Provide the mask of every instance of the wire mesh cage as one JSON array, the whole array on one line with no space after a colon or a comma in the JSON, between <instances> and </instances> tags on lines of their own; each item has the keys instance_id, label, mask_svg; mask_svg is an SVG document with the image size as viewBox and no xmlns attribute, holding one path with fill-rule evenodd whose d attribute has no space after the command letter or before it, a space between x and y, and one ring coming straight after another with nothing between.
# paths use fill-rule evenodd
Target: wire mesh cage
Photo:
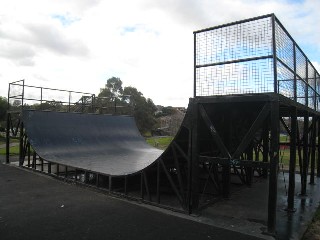
<instances>
[{"instance_id":1,"label":"wire mesh cage","mask_svg":"<svg viewBox=\"0 0 320 240\"><path fill-rule=\"evenodd\" d=\"M227 24L194 32L194 43L195 47L194 68L195 73L194 86L194 96L205 96L258 93L266 93L273 92L278 93L307 106L313 109L318 109L319 102L320 84L319 74L310 61L296 43L274 14L271 14L263 16Z\"/></svg>"}]
</instances>

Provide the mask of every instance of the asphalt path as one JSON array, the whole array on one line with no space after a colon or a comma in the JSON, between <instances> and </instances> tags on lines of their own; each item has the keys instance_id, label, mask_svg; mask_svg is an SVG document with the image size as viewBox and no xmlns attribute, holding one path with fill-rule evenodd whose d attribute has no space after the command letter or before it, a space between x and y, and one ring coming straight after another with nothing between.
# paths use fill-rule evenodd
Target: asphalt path
<instances>
[{"instance_id":1,"label":"asphalt path","mask_svg":"<svg viewBox=\"0 0 320 240\"><path fill-rule=\"evenodd\" d=\"M90 189L58 180L47 176L41 175L18 168L0 163L0 240L31 239L35 240L40 239L100 239L155 239L195 239L199 240L203 239L228 240L226 239L249 240L260 239L255 237L208 225L150 209L139 205L124 201Z\"/></svg>"}]
</instances>

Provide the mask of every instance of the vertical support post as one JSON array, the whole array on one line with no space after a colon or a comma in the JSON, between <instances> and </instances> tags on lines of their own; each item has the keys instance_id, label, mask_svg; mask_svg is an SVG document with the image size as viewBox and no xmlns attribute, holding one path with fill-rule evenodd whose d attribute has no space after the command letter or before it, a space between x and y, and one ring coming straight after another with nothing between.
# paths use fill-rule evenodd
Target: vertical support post
<instances>
[{"instance_id":1,"label":"vertical support post","mask_svg":"<svg viewBox=\"0 0 320 240\"><path fill-rule=\"evenodd\" d=\"M11 120L10 113L7 113L7 117L6 130L6 164L9 164L10 162L10 134ZM9 99L8 100L9 102Z\"/></svg>"},{"instance_id":2,"label":"vertical support post","mask_svg":"<svg viewBox=\"0 0 320 240\"><path fill-rule=\"evenodd\" d=\"M160 204L160 161L157 161L157 188L156 193L157 203Z\"/></svg>"},{"instance_id":3,"label":"vertical support post","mask_svg":"<svg viewBox=\"0 0 320 240\"><path fill-rule=\"evenodd\" d=\"M96 174L96 187L99 188L99 182L100 176L97 172Z\"/></svg>"},{"instance_id":4,"label":"vertical support post","mask_svg":"<svg viewBox=\"0 0 320 240\"><path fill-rule=\"evenodd\" d=\"M24 151L23 146L24 148L24 138L23 140L24 136L23 131L24 131L23 122L20 123L20 128L19 141L20 139L19 146L19 166L22 166L24 159L23 153Z\"/></svg>"},{"instance_id":5,"label":"vertical support post","mask_svg":"<svg viewBox=\"0 0 320 240\"><path fill-rule=\"evenodd\" d=\"M109 193L113 192L112 191L112 178L110 174L109 176Z\"/></svg>"},{"instance_id":6,"label":"vertical support post","mask_svg":"<svg viewBox=\"0 0 320 240\"><path fill-rule=\"evenodd\" d=\"M305 61L306 67L305 72L306 70L306 85L305 96L306 100L305 104L308 108L309 104L309 86L308 71L308 60L306 57Z\"/></svg>"},{"instance_id":7,"label":"vertical support post","mask_svg":"<svg viewBox=\"0 0 320 240\"><path fill-rule=\"evenodd\" d=\"M314 105L313 107L316 112L317 108L317 93L316 88L317 90L316 86L317 88L316 79L316 71L314 71L314 77L313 75L314 79L314 86L311 87L313 87L312 92L313 90L314 97L313 102L314 100Z\"/></svg>"},{"instance_id":8,"label":"vertical support post","mask_svg":"<svg viewBox=\"0 0 320 240\"><path fill-rule=\"evenodd\" d=\"M294 41L293 46L293 55L294 71L294 81L293 85L294 89L294 101L297 102L297 81L296 66L296 44Z\"/></svg>"},{"instance_id":9,"label":"vertical support post","mask_svg":"<svg viewBox=\"0 0 320 240\"><path fill-rule=\"evenodd\" d=\"M268 121L266 121L263 128L263 162L268 162L269 158L269 132ZM263 169L263 177L266 178L267 178L268 174L268 170L267 169Z\"/></svg>"},{"instance_id":10,"label":"vertical support post","mask_svg":"<svg viewBox=\"0 0 320 240\"><path fill-rule=\"evenodd\" d=\"M75 167L75 183L77 180L77 169Z\"/></svg>"},{"instance_id":11,"label":"vertical support post","mask_svg":"<svg viewBox=\"0 0 320 240\"><path fill-rule=\"evenodd\" d=\"M188 159L187 182L187 198L186 202L188 209L188 213L191 214L192 212L191 204L191 200L192 194L191 195L192 190L191 186L192 174L192 153L192 127L189 126L188 141ZM188 107L192 108L191 102L190 102Z\"/></svg>"},{"instance_id":12,"label":"vertical support post","mask_svg":"<svg viewBox=\"0 0 320 240\"><path fill-rule=\"evenodd\" d=\"M89 183L89 175L88 171L85 171L84 174L84 183L87 184Z\"/></svg>"},{"instance_id":13,"label":"vertical support post","mask_svg":"<svg viewBox=\"0 0 320 240\"><path fill-rule=\"evenodd\" d=\"M65 177L67 180L68 176L68 166L65 166Z\"/></svg>"},{"instance_id":14,"label":"vertical support post","mask_svg":"<svg viewBox=\"0 0 320 240\"><path fill-rule=\"evenodd\" d=\"M22 88L21 103L21 111L23 109L24 103L24 89L25 85L24 80L23 78L22 83L23 83Z\"/></svg>"},{"instance_id":15,"label":"vertical support post","mask_svg":"<svg viewBox=\"0 0 320 240\"><path fill-rule=\"evenodd\" d=\"M41 86L40 91L40 110L44 110L42 109L43 95L43 89Z\"/></svg>"},{"instance_id":16,"label":"vertical support post","mask_svg":"<svg viewBox=\"0 0 320 240\"><path fill-rule=\"evenodd\" d=\"M69 90L69 94L68 105L68 112L70 112L71 106L71 93Z\"/></svg>"},{"instance_id":17,"label":"vertical support post","mask_svg":"<svg viewBox=\"0 0 320 240\"><path fill-rule=\"evenodd\" d=\"M94 113L95 111L95 94L92 94L91 99L91 112Z\"/></svg>"},{"instance_id":18,"label":"vertical support post","mask_svg":"<svg viewBox=\"0 0 320 240\"><path fill-rule=\"evenodd\" d=\"M317 125L318 128L317 131L318 129L317 134L318 139L317 146L317 177L320 177L320 117L317 118L318 127Z\"/></svg>"},{"instance_id":19,"label":"vertical support post","mask_svg":"<svg viewBox=\"0 0 320 240\"><path fill-rule=\"evenodd\" d=\"M315 175L315 162L316 144L316 118L314 115L312 118L312 126L311 143L311 163L310 180L310 184L315 184L315 179L314 181Z\"/></svg>"},{"instance_id":20,"label":"vertical support post","mask_svg":"<svg viewBox=\"0 0 320 240\"><path fill-rule=\"evenodd\" d=\"M274 13L272 16L272 44L273 58L273 62L274 80L274 93L278 93L278 89L277 72L277 60L276 43L276 38L275 23L276 21Z\"/></svg>"},{"instance_id":21,"label":"vertical support post","mask_svg":"<svg viewBox=\"0 0 320 240\"><path fill-rule=\"evenodd\" d=\"M51 174L51 162L48 162L48 173Z\"/></svg>"},{"instance_id":22,"label":"vertical support post","mask_svg":"<svg viewBox=\"0 0 320 240\"><path fill-rule=\"evenodd\" d=\"M34 161L35 163L36 159L35 161L36 158L36 155L35 150L33 153L32 166ZM28 166L30 169L30 162L28 162Z\"/></svg>"},{"instance_id":23,"label":"vertical support post","mask_svg":"<svg viewBox=\"0 0 320 240\"><path fill-rule=\"evenodd\" d=\"M229 198L230 194L230 169L231 167L230 162L222 167L222 182L223 180L222 192L223 198Z\"/></svg>"},{"instance_id":24,"label":"vertical support post","mask_svg":"<svg viewBox=\"0 0 320 240\"><path fill-rule=\"evenodd\" d=\"M271 108L270 126L271 134L270 157L270 167L269 184L268 207L268 231L271 235L275 233L276 220L277 198L277 185L278 175L279 153L279 103L277 99L274 99L271 103Z\"/></svg>"},{"instance_id":25,"label":"vertical support post","mask_svg":"<svg viewBox=\"0 0 320 240\"><path fill-rule=\"evenodd\" d=\"M222 190L222 194L223 198L228 199L230 196L230 192L231 172L231 164L229 160L228 163L222 166L222 179L223 183ZM224 130L224 136L226 136L225 143L226 148L230 148L233 131L232 130L232 122L230 117L229 116L225 116L224 118L226 127Z\"/></svg>"},{"instance_id":26,"label":"vertical support post","mask_svg":"<svg viewBox=\"0 0 320 240\"><path fill-rule=\"evenodd\" d=\"M198 129L199 103L195 100L193 103L191 126L192 125L191 129L192 133L192 142L191 147L192 145L191 154L191 169L190 167L191 175L191 197L190 206L189 208L191 212L199 207L199 161L198 136L199 132Z\"/></svg>"},{"instance_id":27,"label":"vertical support post","mask_svg":"<svg viewBox=\"0 0 320 240\"><path fill-rule=\"evenodd\" d=\"M31 153L31 149L30 144L28 141L27 146L28 160L28 167L30 165Z\"/></svg>"},{"instance_id":28,"label":"vertical support post","mask_svg":"<svg viewBox=\"0 0 320 240\"><path fill-rule=\"evenodd\" d=\"M197 65L196 60L196 53L197 55L196 46L196 33L194 33L194 93L193 95L195 99L196 95L196 63Z\"/></svg>"},{"instance_id":29,"label":"vertical support post","mask_svg":"<svg viewBox=\"0 0 320 240\"><path fill-rule=\"evenodd\" d=\"M41 165L41 170L43 173L44 169L44 162L42 158L40 159ZM36 154L34 151L34 157L36 160Z\"/></svg>"},{"instance_id":30,"label":"vertical support post","mask_svg":"<svg viewBox=\"0 0 320 240\"><path fill-rule=\"evenodd\" d=\"M289 183L288 190L287 205L288 203L287 210L290 211L295 211L294 205L295 187L295 176L296 156L297 135L297 111L296 107L292 107L291 110L291 128L290 133L291 131L290 140L290 153L289 174Z\"/></svg>"},{"instance_id":31,"label":"vertical support post","mask_svg":"<svg viewBox=\"0 0 320 240\"><path fill-rule=\"evenodd\" d=\"M252 186L253 174L253 169L250 165L250 167L246 167L246 182L248 186ZM246 152L247 156L247 160L249 161L253 161L253 145L254 144L250 143Z\"/></svg>"},{"instance_id":32,"label":"vertical support post","mask_svg":"<svg viewBox=\"0 0 320 240\"><path fill-rule=\"evenodd\" d=\"M143 188L144 184L143 171L141 171L140 176L140 195L141 199L144 199L144 186Z\"/></svg>"},{"instance_id":33,"label":"vertical support post","mask_svg":"<svg viewBox=\"0 0 320 240\"><path fill-rule=\"evenodd\" d=\"M127 195L128 195L127 187L128 181L128 177L129 176L125 175L124 182L124 194Z\"/></svg>"},{"instance_id":34,"label":"vertical support post","mask_svg":"<svg viewBox=\"0 0 320 240\"><path fill-rule=\"evenodd\" d=\"M32 164L31 163L31 168L36 169L37 157L38 156L33 155Z\"/></svg>"},{"instance_id":35,"label":"vertical support post","mask_svg":"<svg viewBox=\"0 0 320 240\"><path fill-rule=\"evenodd\" d=\"M303 162L301 177L301 195L306 195L307 180L308 168L308 139L309 121L309 117L308 112L306 112L304 117L304 121L303 140L303 159L302 164Z\"/></svg>"}]
</instances>

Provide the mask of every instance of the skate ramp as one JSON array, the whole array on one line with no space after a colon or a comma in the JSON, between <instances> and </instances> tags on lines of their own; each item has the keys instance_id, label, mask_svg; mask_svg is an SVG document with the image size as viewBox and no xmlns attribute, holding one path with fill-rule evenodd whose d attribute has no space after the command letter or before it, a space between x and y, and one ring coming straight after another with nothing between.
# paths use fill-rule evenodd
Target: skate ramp
<instances>
[{"instance_id":1,"label":"skate ramp","mask_svg":"<svg viewBox=\"0 0 320 240\"><path fill-rule=\"evenodd\" d=\"M23 121L26 133L32 147L40 157L47 161L113 176L129 175L139 171L150 165L157 160L163 151L154 148L147 144L137 128L133 117L127 116L121 116L90 114L41 111L25 110L23 113Z\"/></svg>"}]
</instances>

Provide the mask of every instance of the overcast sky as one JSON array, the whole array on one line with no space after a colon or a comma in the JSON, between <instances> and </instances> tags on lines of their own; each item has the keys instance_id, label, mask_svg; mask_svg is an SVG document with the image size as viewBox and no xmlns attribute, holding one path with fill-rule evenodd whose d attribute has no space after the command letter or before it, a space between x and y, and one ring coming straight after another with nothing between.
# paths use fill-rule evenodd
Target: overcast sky
<instances>
[{"instance_id":1,"label":"overcast sky","mask_svg":"<svg viewBox=\"0 0 320 240\"><path fill-rule=\"evenodd\" d=\"M193 31L221 24L266 14L274 12L319 71L320 55L320 27L319 0L160 0L0 0L0 96L7 96L8 83L25 78L26 84L96 93L105 85L107 79L113 76L121 78L123 85L135 87L157 104L176 106L187 106L188 99L193 93Z\"/></svg>"}]
</instances>

